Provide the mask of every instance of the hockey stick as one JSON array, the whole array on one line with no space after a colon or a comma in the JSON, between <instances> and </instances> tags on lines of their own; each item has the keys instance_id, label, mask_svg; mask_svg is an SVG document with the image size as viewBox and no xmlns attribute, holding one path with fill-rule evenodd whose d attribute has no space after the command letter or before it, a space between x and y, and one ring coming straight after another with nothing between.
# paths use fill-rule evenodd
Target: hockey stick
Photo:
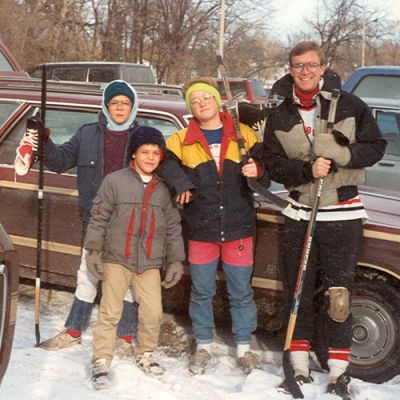
<instances>
[{"instance_id":1,"label":"hockey stick","mask_svg":"<svg viewBox=\"0 0 400 400\"><path fill-rule=\"evenodd\" d=\"M284 208L290 203L271 192L265 187L260 184L255 178L247 178L247 183L250 189L269 200L280 207ZM243 164L247 164L249 157L245 148L243 138L241 133L237 109L230 113L234 123L235 131L237 135L238 143L241 159ZM221 55L217 55L217 61L218 67L223 83L224 87L228 100L228 102L232 102L233 97L227 77L222 57Z\"/></svg>"},{"instance_id":2,"label":"hockey stick","mask_svg":"<svg viewBox=\"0 0 400 400\"><path fill-rule=\"evenodd\" d=\"M292 305L287 330L284 347L283 358L283 368L285 377L285 381L290 392L294 398L304 398L299 386L296 381L290 359L290 349L296 322L298 309L300 305L303 284L305 279L309 256L312 244L313 236L316 224L316 219L323 187L324 177L319 177L318 184L314 197L309 222L307 228L300 264L296 283L294 291ZM339 90L333 90L332 94L327 123L327 129L326 133L331 134L334 126L334 122L336 111L337 101L339 97Z\"/></svg>"},{"instance_id":3,"label":"hockey stick","mask_svg":"<svg viewBox=\"0 0 400 400\"><path fill-rule=\"evenodd\" d=\"M38 209L37 232L37 241L36 264L35 296L35 328L36 346L39 346L40 342L40 329L39 325L40 311L40 300L41 278L41 261L42 239L42 216L43 212L44 182L44 132L45 122L46 100L47 78L46 67L43 63L42 68L41 104L41 128L39 132L38 150L39 166L38 195Z\"/></svg>"}]
</instances>

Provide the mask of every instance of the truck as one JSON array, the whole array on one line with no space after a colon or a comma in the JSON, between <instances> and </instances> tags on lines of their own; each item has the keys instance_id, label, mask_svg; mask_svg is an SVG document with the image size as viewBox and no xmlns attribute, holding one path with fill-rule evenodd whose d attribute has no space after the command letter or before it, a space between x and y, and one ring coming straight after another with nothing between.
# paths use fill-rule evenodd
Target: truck
<instances>
[{"instance_id":1,"label":"truck","mask_svg":"<svg viewBox=\"0 0 400 400\"><path fill-rule=\"evenodd\" d=\"M343 89L358 96L364 100L369 106L387 143L386 151L382 160L372 167L367 168L366 181L366 185L392 190L400 190L400 66L371 66L355 69L343 86Z\"/></svg>"}]
</instances>

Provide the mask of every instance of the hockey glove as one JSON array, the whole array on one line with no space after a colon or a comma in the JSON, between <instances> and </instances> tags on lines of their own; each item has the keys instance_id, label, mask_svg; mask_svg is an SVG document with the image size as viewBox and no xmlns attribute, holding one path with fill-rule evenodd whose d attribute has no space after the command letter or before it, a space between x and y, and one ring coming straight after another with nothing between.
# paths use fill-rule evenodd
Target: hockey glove
<instances>
[{"instance_id":1,"label":"hockey glove","mask_svg":"<svg viewBox=\"0 0 400 400\"><path fill-rule=\"evenodd\" d=\"M339 166L346 166L349 162L351 158L351 154L349 149L347 146L343 146L337 143L334 136L331 134L320 134L315 137L313 144L314 152L317 157L321 157L332 160Z\"/></svg>"},{"instance_id":2,"label":"hockey glove","mask_svg":"<svg viewBox=\"0 0 400 400\"><path fill-rule=\"evenodd\" d=\"M87 268L88 270L96 279L101 280L104 278L104 268L102 259L101 254L100 252L91 250L88 250L88 253L86 257Z\"/></svg>"},{"instance_id":3,"label":"hockey glove","mask_svg":"<svg viewBox=\"0 0 400 400\"><path fill-rule=\"evenodd\" d=\"M166 269L165 279L161 283L161 284L164 288L168 289L174 286L178 283L181 278L183 274L183 263L181 262L173 262L168 265Z\"/></svg>"}]
</instances>

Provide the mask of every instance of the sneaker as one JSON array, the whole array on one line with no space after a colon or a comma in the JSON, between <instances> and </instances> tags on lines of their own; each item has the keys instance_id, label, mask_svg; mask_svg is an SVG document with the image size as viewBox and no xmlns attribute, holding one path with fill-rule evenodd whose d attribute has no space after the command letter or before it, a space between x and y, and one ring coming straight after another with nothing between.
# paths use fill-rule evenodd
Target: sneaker
<instances>
[{"instance_id":1,"label":"sneaker","mask_svg":"<svg viewBox=\"0 0 400 400\"><path fill-rule=\"evenodd\" d=\"M199 349L190 357L189 366L188 368L190 373L193 375L197 375L197 374L201 375L205 373L207 365L211 358L210 354L204 349Z\"/></svg>"},{"instance_id":2,"label":"sneaker","mask_svg":"<svg viewBox=\"0 0 400 400\"><path fill-rule=\"evenodd\" d=\"M311 383L313 382L313 379L311 375L310 375L307 377L303 375L297 375L296 377L295 375L295 380L299 386L303 386L301 385ZM278 386L278 390L283 393L287 394L291 394L291 391L288 383L286 379Z\"/></svg>"},{"instance_id":3,"label":"sneaker","mask_svg":"<svg viewBox=\"0 0 400 400\"><path fill-rule=\"evenodd\" d=\"M119 358L128 358L133 356L133 348L132 344L123 339L119 337L116 337L114 342L113 349L113 355Z\"/></svg>"},{"instance_id":4,"label":"sneaker","mask_svg":"<svg viewBox=\"0 0 400 400\"><path fill-rule=\"evenodd\" d=\"M101 358L96 360L93 364L92 379L92 384L94 389L99 390L106 389L110 387L112 383L112 374L108 363L105 358Z\"/></svg>"},{"instance_id":5,"label":"sneaker","mask_svg":"<svg viewBox=\"0 0 400 400\"><path fill-rule=\"evenodd\" d=\"M59 350L61 349L70 347L81 343L81 336L75 337L72 336L67 333L66 330L64 330L54 337L42 342L39 346L44 349L47 350Z\"/></svg>"},{"instance_id":6,"label":"sneaker","mask_svg":"<svg viewBox=\"0 0 400 400\"><path fill-rule=\"evenodd\" d=\"M144 354L137 356L136 357L136 366L140 369L147 375L155 378L159 378L163 377L165 369L157 363L153 358L153 352L145 352Z\"/></svg>"},{"instance_id":7,"label":"sneaker","mask_svg":"<svg viewBox=\"0 0 400 400\"><path fill-rule=\"evenodd\" d=\"M248 352L245 352L244 356L238 358L237 362L240 369L247 375L251 373L251 372L254 368L261 369L261 359L259 355L254 353L250 351L246 351Z\"/></svg>"},{"instance_id":8,"label":"sneaker","mask_svg":"<svg viewBox=\"0 0 400 400\"><path fill-rule=\"evenodd\" d=\"M351 400L350 395L349 389L350 377L347 373L342 373L344 374L340 375L335 383L329 383L327 387L327 393L334 394L340 397L344 400Z\"/></svg>"}]
</instances>

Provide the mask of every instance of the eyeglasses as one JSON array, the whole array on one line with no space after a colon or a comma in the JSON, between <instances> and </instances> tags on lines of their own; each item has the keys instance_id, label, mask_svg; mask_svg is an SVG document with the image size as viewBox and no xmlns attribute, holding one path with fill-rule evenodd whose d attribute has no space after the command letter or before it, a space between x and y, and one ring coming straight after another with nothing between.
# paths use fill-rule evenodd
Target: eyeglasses
<instances>
[{"instance_id":1,"label":"eyeglasses","mask_svg":"<svg viewBox=\"0 0 400 400\"><path fill-rule=\"evenodd\" d=\"M321 65L313 62L309 62L307 63L299 63L295 64L291 67L292 69L293 70L298 73L298 72L302 72L306 67L308 71L312 72L316 72Z\"/></svg>"},{"instance_id":2,"label":"eyeglasses","mask_svg":"<svg viewBox=\"0 0 400 400\"><path fill-rule=\"evenodd\" d=\"M190 100L190 103L191 107L196 107L200 105L203 101L206 102L207 102L214 98L212 95L208 94L200 97L196 97L196 98Z\"/></svg>"},{"instance_id":3,"label":"eyeglasses","mask_svg":"<svg viewBox=\"0 0 400 400\"><path fill-rule=\"evenodd\" d=\"M108 103L108 107L109 109L113 108L114 109L119 107L120 106L122 108L132 107L132 103L129 101L125 100L121 101L113 100Z\"/></svg>"}]
</instances>

